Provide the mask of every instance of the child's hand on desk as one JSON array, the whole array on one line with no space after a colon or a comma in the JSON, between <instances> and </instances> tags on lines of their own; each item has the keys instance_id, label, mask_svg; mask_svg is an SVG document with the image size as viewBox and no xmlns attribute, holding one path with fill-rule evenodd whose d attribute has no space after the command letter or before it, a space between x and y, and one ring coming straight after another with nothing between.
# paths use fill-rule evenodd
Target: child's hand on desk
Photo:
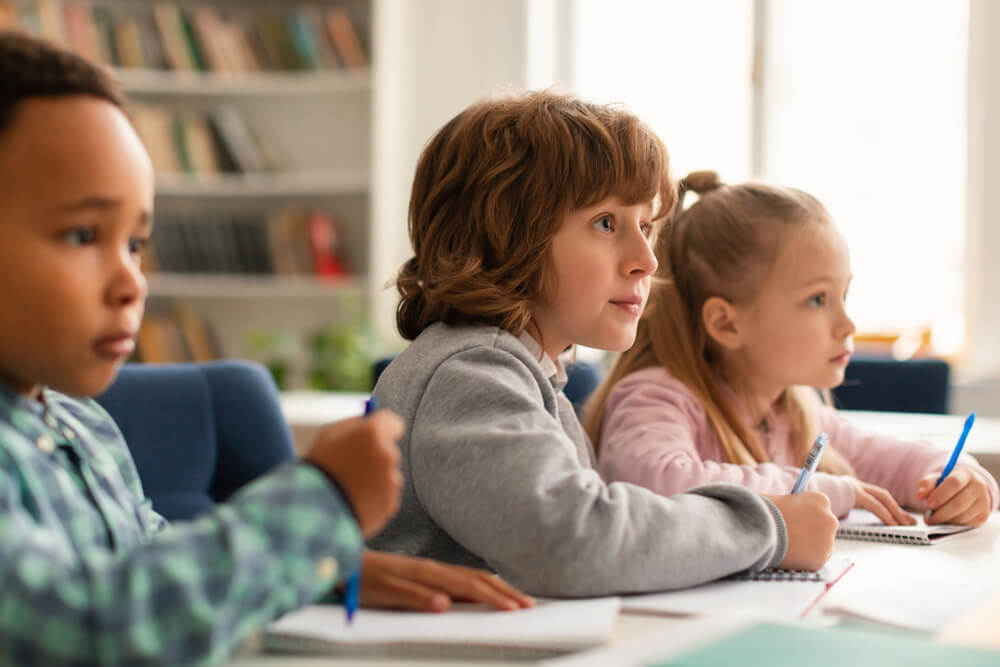
<instances>
[{"instance_id":1,"label":"child's hand on desk","mask_svg":"<svg viewBox=\"0 0 1000 667\"><path fill-rule=\"evenodd\" d=\"M938 487L934 487L941 472L926 475L917 484L917 497L926 502L928 508L934 511L925 519L928 524L948 523L975 526L982 525L988 519L991 508L991 501L989 488L985 480L972 468L958 464Z\"/></svg>"},{"instance_id":2,"label":"child's hand on desk","mask_svg":"<svg viewBox=\"0 0 1000 667\"><path fill-rule=\"evenodd\" d=\"M362 534L367 537L377 533L398 508L403 480L399 467L400 454L396 442L403 435L404 423L394 414L386 410L378 410L367 417L349 419L324 426L317 434L304 459L323 469L337 481L347 495L357 515Z\"/></svg>"},{"instance_id":3,"label":"child's hand on desk","mask_svg":"<svg viewBox=\"0 0 1000 667\"><path fill-rule=\"evenodd\" d=\"M446 611L453 601L481 602L501 610L513 610L533 606L534 600L515 589L498 577L486 571L441 563L433 560L367 550L363 553L361 571L361 603L363 607L398 608L439 612Z\"/></svg>"},{"instance_id":4,"label":"child's hand on desk","mask_svg":"<svg viewBox=\"0 0 1000 667\"><path fill-rule=\"evenodd\" d=\"M793 495L767 496L777 507L781 513L786 525L788 544L786 555L778 567L788 569L817 571L831 558L838 521L831 511L829 500L825 494L813 491L804 491Z\"/></svg>"},{"instance_id":5,"label":"child's hand on desk","mask_svg":"<svg viewBox=\"0 0 1000 667\"><path fill-rule=\"evenodd\" d=\"M904 510L886 489L854 478L849 478L855 488L855 507L867 510L873 513L886 525L913 525L917 522L911 515Z\"/></svg>"}]
</instances>

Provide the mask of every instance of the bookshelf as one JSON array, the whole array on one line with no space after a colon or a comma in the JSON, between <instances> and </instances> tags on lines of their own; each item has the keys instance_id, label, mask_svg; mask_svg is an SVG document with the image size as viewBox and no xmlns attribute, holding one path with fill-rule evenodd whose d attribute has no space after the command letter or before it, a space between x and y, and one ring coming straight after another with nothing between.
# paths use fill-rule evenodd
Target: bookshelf
<instances>
[{"instance_id":1,"label":"bookshelf","mask_svg":"<svg viewBox=\"0 0 1000 667\"><path fill-rule=\"evenodd\" d=\"M166 337L183 341L149 355L160 360L215 355L255 358L266 363L279 353L290 366L287 388L303 388L309 368L309 339L316 332L364 314L370 296L372 119L371 31L374 0L307 0L293 5L281 0L16 0L0 3L0 27L8 22L67 45L111 67L127 96L131 118L152 156L156 170L156 225L148 263L149 295L147 322L177 330L145 337L147 342ZM251 342L272 333L295 343L285 350L260 350ZM203 333L188 337L195 317L213 344L207 346Z\"/></svg>"}]
</instances>

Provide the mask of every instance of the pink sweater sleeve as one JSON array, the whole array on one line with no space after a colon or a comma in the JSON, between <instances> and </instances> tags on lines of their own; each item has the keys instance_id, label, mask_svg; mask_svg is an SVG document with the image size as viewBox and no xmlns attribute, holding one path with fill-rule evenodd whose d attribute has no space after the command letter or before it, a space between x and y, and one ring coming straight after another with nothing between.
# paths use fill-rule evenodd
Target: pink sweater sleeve
<instances>
[{"instance_id":1,"label":"pink sweater sleeve","mask_svg":"<svg viewBox=\"0 0 1000 667\"><path fill-rule=\"evenodd\" d=\"M830 434L831 443L850 461L860 480L886 488L903 507L922 508L922 503L917 500L916 493L917 482L925 475L942 471L951 453L926 442L904 442L888 436L863 431L852 424L829 406L820 406L820 426ZM963 453L959 458L958 464L971 467L983 477L990 489L991 507L996 511L1000 497L997 482L972 456Z\"/></svg>"},{"instance_id":2,"label":"pink sweater sleeve","mask_svg":"<svg viewBox=\"0 0 1000 667\"><path fill-rule=\"evenodd\" d=\"M673 495L703 484L723 482L739 484L761 494L788 494L798 476L798 468L768 463L751 466L724 462L724 454L699 402L683 384L670 376L662 368L649 368L629 375L618 383L608 397L600 446L598 469L607 481L629 481L665 495Z\"/></svg>"}]
</instances>

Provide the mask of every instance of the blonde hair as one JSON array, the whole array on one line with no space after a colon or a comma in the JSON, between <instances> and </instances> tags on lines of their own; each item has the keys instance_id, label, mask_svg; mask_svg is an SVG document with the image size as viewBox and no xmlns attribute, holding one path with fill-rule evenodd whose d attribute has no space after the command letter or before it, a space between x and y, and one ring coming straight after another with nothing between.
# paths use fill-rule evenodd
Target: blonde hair
<instances>
[{"instance_id":1,"label":"blonde hair","mask_svg":"<svg viewBox=\"0 0 1000 667\"><path fill-rule=\"evenodd\" d=\"M659 265L647 307L639 323L634 346L621 354L586 406L584 425L595 447L599 448L604 419L604 405L614 385L625 376L645 368L661 366L682 383L698 398L729 462L740 464L754 464L770 460L755 433L747 426L731 403L721 379L740 392L739 378L729 378L722 353L705 328L701 312L705 301L716 295L736 304L748 303L755 297L776 260L782 241L788 233L813 224L831 224L829 214L819 201L801 190L755 183L723 185L715 172L693 172L680 182L677 212L657 241L655 251ZM818 400L812 388L795 385L784 390L776 405L788 417L794 457L802 465L818 429L816 407ZM832 447L828 447L819 468L835 474L854 474L850 464ZM699 200L684 211L682 204L686 191L698 193Z\"/></svg>"},{"instance_id":2,"label":"blonde hair","mask_svg":"<svg viewBox=\"0 0 1000 667\"><path fill-rule=\"evenodd\" d=\"M432 323L495 325L519 336L531 323L531 305L543 289L551 241L567 214L615 195L630 205L658 200L657 220L665 218L673 209L677 193L669 175L668 152L660 139L634 115L616 107L586 103L573 97L547 92L531 92L518 95L486 99L466 108L439 130L424 150L417 165L409 206L409 232L414 254L400 269L395 283L401 298L397 310L397 326L403 337L412 340Z\"/></svg>"}]
</instances>

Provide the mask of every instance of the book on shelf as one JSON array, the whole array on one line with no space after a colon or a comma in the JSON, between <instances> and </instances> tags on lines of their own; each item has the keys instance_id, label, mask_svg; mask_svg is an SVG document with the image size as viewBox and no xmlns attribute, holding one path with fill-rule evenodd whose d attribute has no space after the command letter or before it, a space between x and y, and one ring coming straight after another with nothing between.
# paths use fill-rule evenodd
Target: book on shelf
<instances>
[{"instance_id":1,"label":"book on shelf","mask_svg":"<svg viewBox=\"0 0 1000 667\"><path fill-rule=\"evenodd\" d=\"M184 33L180 10L178 6L170 3L156 2L152 8L153 15L165 57L165 64L171 69L179 71L192 71L196 69L195 61ZM124 67L129 67L124 61L119 64Z\"/></svg>"},{"instance_id":2,"label":"book on shelf","mask_svg":"<svg viewBox=\"0 0 1000 667\"><path fill-rule=\"evenodd\" d=\"M259 128L252 127L236 109L230 106L221 106L208 113L176 110L160 105L132 104L129 108L129 115L152 160L155 171L159 174L271 173L282 169L288 162L272 136Z\"/></svg>"},{"instance_id":3,"label":"book on shelf","mask_svg":"<svg viewBox=\"0 0 1000 667\"><path fill-rule=\"evenodd\" d=\"M232 106L220 106L209 114L209 122L214 128L215 134L225 146L227 155L231 157L238 171L243 172L265 172L273 170L277 165L271 164L268 160L268 153L262 149L259 133L255 132L240 113Z\"/></svg>"},{"instance_id":4,"label":"book on shelf","mask_svg":"<svg viewBox=\"0 0 1000 667\"><path fill-rule=\"evenodd\" d=\"M290 207L269 216L236 216L206 219L200 217L164 216L157 223L149 249L150 261L144 263L152 272L252 275L316 276L326 279L347 276L348 268L338 254L340 227L337 217L328 213Z\"/></svg>"},{"instance_id":5,"label":"book on shelf","mask_svg":"<svg viewBox=\"0 0 1000 667\"><path fill-rule=\"evenodd\" d=\"M340 277L346 274L347 270L336 253L339 233L338 222L333 217L315 211L308 214L306 224L310 249L312 254L314 273L318 276L329 279Z\"/></svg>"},{"instance_id":6,"label":"book on shelf","mask_svg":"<svg viewBox=\"0 0 1000 667\"><path fill-rule=\"evenodd\" d=\"M180 301L171 303L167 312L147 314L141 326L137 338L136 356L144 363L171 363L191 361L206 361L219 358L221 353L213 332L207 322L189 305Z\"/></svg>"},{"instance_id":7,"label":"book on shelf","mask_svg":"<svg viewBox=\"0 0 1000 667\"><path fill-rule=\"evenodd\" d=\"M345 67L355 69L365 69L368 65L368 60L361 45L359 37L347 12L341 7L329 9L326 13L326 23L332 43L336 49L341 61Z\"/></svg>"},{"instance_id":8,"label":"book on shelf","mask_svg":"<svg viewBox=\"0 0 1000 667\"><path fill-rule=\"evenodd\" d=\"M311 5L245 11L201 4L195 6L162 1L124 6L88 3L76 0L37 0L33 2L0 2L0 27L20 27L70 47L85 56L106 64L127 68L158 69L186 72L246 73L264 70L287 71L308 71L367 67L368 61L355 21L340 7L324 9L326 3L318 1Z\"/></svg>"},{"instance_id":9,"label":"book on shelf","mask_svg":"<svg viewBox=\"0 0 1000 667\"><path fill-rule=\"evenodd\" d=\"M178 173L182 170L172 131L172 113L168 108L144 105L132 105L129 109L129 113L133 126L149 153L155 172L160 173Z\"/></svg>"}]
</instances>

